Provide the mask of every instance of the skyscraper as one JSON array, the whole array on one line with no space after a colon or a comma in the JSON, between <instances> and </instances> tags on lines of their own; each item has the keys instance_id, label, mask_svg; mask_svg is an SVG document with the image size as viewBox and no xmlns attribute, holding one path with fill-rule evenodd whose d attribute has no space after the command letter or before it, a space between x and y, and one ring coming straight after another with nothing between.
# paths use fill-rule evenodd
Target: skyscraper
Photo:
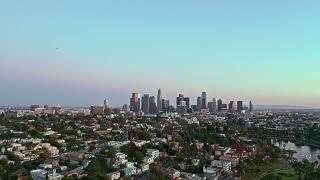
<instances>
[{"instance_id":1,"label":"skyscraper","mask_svg":"<svg viewBox=\"0 0 320 180\"><path fill-rule=\"evenodd\" d=\"M213 102L208 102L208 108L210 113L213 113L214 111Z\"/></svg>"},{"instance_id":2,"label":"skyscraper","mask_svg":"<svg viewBox=\"0 0 320 180\"><path fill-rule=\"evenodd\" d=\"M161 89L158 90L157 101L157 111L160 112L162 111L162 94Z\"/></svg>"},{"instance_id":3,"label":"skyscraper","mask_svg":"<svg viewBox=\"0 0 320 180\"><path fill-rule=\"evenodd\" d=\"M207 107L207 97L206 92L202 92L201 98L202 100L202 109L206 109Z\"/></svg>"},{"instance_id":4,"label":"skyscraper","mask_svg":"<svg viewBox=\"0 0 320 180\"><path fill-rule=\"evenodd\" d=\"M199 97L197 99L197 111L201 111L202 107L202 99L203 98Z\"/></svg>"},{"instance_id":5,"label":"skyscraper","mask_svg":"<svg viewBox=\"0 0 320 180\"><path fill-rule=\"evenodd\" d=\"M155 96L150 96L149 101L149 113L152 114L157 114L157 109L156 100Z\"/></svg>"},{"instance_id":6,"label":"skyscraper","mask_svg":"<svg viewBox=\"0 0 320 180\"><path fill-rule=\"evenodd\" d=\"M229 106L228 108L229 112L235 112L236 107L235 106L235 102L234 101L230 101Z\"/></svg>"},{"instance_id":7,"label":"skyscraper","mask_svg":"<svg viewBox=\"0 0 320 180\"><path fill-rule=\"evenodd\" d=\"M132 98L130 100L131 110L136 113L138 113L140 110L140 104L139 106L140 101L139 94L137 93L132 93Z\"/></svg>"},{"instance_id":8,"label":"skyscraper","mask_svg":"<svg viewBox=\"0 0 320 180\"><path fill-rule=\"evenodd\" d=\"M187 109L186 102L185 101L181 101L180 103L181 104L177 106L177 112L180 114L186 114L187 113Z\"/></svg>"},{"instance_id":9,"label":"skyscraper","mask_svg":"<svg viewBox=\"0 0 320 180\"><path fill-rule=\"evenodd\" d=\"M181 103L181 101L185 101L186 102L186 106L188 110L190 107L190 98L189 97L185 97L183 94L179 94L177 98L176 97L176 102L177 102L176 106L179 106Z\"/></svg>"},{"instance_id":10,"label":"skyscraper","mask_svg":"<svg viewBox=\"0 0 320 180\"><path fill-rule=\"evenodd\" d=\"M243 109L243 101L237 101L237 112L241 112Z\"/></svg>"},{"instance_id":11,"label":"skyscraper","mask_svg":"<svg viewBox=\"0 0 320 180\"><path fill-rule=\"evenodd\" d=\"M166 113L169 112L170 101L168 100L162 99L162 111Z\"/></svg>"},{"instance_id":12,"label":"skyscraper","mask_svg":"<svg viewBox=\"0 0 320 180\"><path fill-rule=\"evenodd\" d=\"M223 108L223 102L220 98L218 101L218 112L221 112Z\"/></svg>"},{"instance_id":13,"label":"skyscraper","mask_svg":"<svg viewBox=\"0 0 320 180\"><path fill-rule=\"evenodd\" d=\"M217 103L215 98L212 99L213 105L213 112L216 112L217 110Z\"/></svg>"},{"instance_id":14,"label":"skyscraper","mask_svg":"<svg viewBox=\"0 0 320 180\"><path fill-rule=\"evenodd\" d=\"M249 111L252 112L253 112L253 104L251 100L249 103Z\"/></svg>"},{"instance_id":15,"label":"skyscraper","mask_svg":"<svg viewBox=\"0 0 320 180\"><path fill-rule=\"evenodd\" d=\"M30 107L30 111L34 111L35 109L41 107L38 105L31 105Z\"/></svg>"},{"instance_id":16,"label":"skyscraper","mask_svg":"<svg viewBox=\"0 0 320 180\"><path fill-rule=\"evenodd\" d=\"M104 99L103 104L103 112L106 113L107 109L107 101L108 100Z\"/></svg>"},{"instance_id":17,"label":"skyscraper","mask_svg":"<svg viewBox=\"0 0 320 180\"><path fill-rule=\"evenodd\" d=\"M179 94L177 98L176 99L176 106L177 108L180 104L182 100L183 102L184 96L183 94Z\"/></svg>"},{"instance_id":18,"label":"skyscraper","mask_svg":"<svg viewBox=\"0 0 320 180\"><path fill-rule=\"evenodd\" d=\"M144 113L145 114L149 114L150 113L149 109L150 111L149 107L150 109L150 101L149 94L144 94L142 98L142 110Z\"/></svg>"}]
</instances>

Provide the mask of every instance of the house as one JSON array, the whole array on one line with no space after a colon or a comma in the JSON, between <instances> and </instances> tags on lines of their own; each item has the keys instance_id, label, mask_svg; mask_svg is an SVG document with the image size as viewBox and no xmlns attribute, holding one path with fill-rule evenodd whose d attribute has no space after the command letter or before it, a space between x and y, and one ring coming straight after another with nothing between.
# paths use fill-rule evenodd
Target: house
<instances>
[{"instance_id":1,"label":"house","mask_svg":"<svg viewBox=\"0 0 320 180\"><path fill-rule=\"evenodd\" d=\"M180 171L173 168L168 168L166 172L167 172L167 173L170 178L170 179L174 180L180 178L181 174Z\"/></svg>"},{"instance_id":2,"label":"house","mask_svg":"<svg viewBox=\"0 0 320 180\"><path fill-rule=\"evenodd\" d=\"M196 145L197 150L202 150L204 146L204 143L200 142L197 142Z\"/></svg>"},{"instance_id":3,"label":"house","mask_svg":"<svg viewBox=\"0 0 320 180\"><path fill-rule=\"evenodd\" d=\"M215 150L215 156L221 156L225 154L226 153L230 152L231 148L221 147L219 147L219 148Z\"/></svg>"},{"instance_id":4,"label":"house","mask_svg":"<svg viewBox=\"0 0 320 180\"><path fill-rule=\"evenodd\" d=\"M38 144L35 148L34 146L34 150L46 150L51 157L55 156L59 154L59 149L57 147L49 145L51 144L49 143L42 143Z\"/></svg>"},{"instance_id":5,"label":"house","mask_svg":"<svg viewBox=\"0 0 320 180\"><path fill-rule=\"evenodd\" d=\"M126 167L130 168L134 168L134 163L132 162L127 162L126 165Z\"/></svg>"},{"instance_id":6,"label":"house","mask_svg":"<svg viewBox=\"0 0 320 180\"><path fill-rule=\"evenodd\" d=\"M237 157L236 153L235 155L231 155L227 154L223 156L220 156L220 160L229 161L233 164L231 165L234 166L234 167L238 165L240 160L239 157Z\"/></svg>"},{"instance_id":7,"label":"house","mask_svg":"<svg viewBox=\"0 0 320 180\"><path fill-rule=\"evenodd\" d=\"M52 164L48 164L44 163L46 164L41 164L40 163L39 168L44 169L52 169L53 168Z\"/></svg>"},{"instance_id":8,"label":"house","mask_svg":"<svg viewBox=\"0 0 320 180\"><path fill-rule=\"evenodd\" d=\"M116 154L116 158L119 159L126 159L127 155L126 157L126 154L119 152L117 153Z\"/></svg>"},{"instance_id":9,"label":"house","mask_svg":"<svg viewBox=\"0 0 320 180\"><path fill-rule=\"evenodd\" d=\"M126 175L124 176L131 176L136 174L137 173L137 169L135 167L131 168L128 167L124 168L120 171L122 172Z\"/></svg>"},{"instance_id":10,"label":"house","mask_svg":"<svg viewBox=\"0 0 320 180\"><path fill-rule=\"evenodd\" d=\"M147 156L145 157L143 162L146 163L150 164L154 163L154 158L151 156Z\"/></svg>"},{"instance_id":11,"label":"house","mask_svg":"<svg viewBox=\"0 0 320 180\"><path fill-rule=\"evenodd\" d=\"M126 164L128 161L126 158L128 156L126 154L119 152L120 153L116 153L116 157L118 161L119 164L122 165Z\"/></svg>"},{"instance_id":12,"label":"house","mask_svg":"<svg viewBox=\"0 0 320 180\"><path fill-rule=\"evenodd\" d=\"M159 150L153 149L147 149L147 155L151 156L152 157L155 159L159 157L160 155L160 154Z\"/></svg>"},{"instance_id":13,"label":"house","mask_svg":"<svg viewBox=\"0 0 320 180\"><path fill-rule=\"evenodd\" d=\"M144 172L149 171L149 164L147 163L143 163L141 164L140 165L141 171Z\"/></svg>"},{"instance_id":14,"label":"house","mask_svg":"<svg viewBox=\"0 0 320 180\"><path fill-rule=\"evenodd\" d=\"M218 179L220 175L220 170L218 168L208 167L203 167L203 174L204 174L206 179L209 180L218 180Z\"/></svg>"},{"instance_id":15,"label":"house","mask_svg":"<svg viewBox=\"0 0 320 180\"><path fill-rule=\"evenodd\" d=\"M106 175L108 179L109 180L116 180L120 179L121 175L122 174L118 171L117 171L110 173Z\"/></svg>"}]
</instances>

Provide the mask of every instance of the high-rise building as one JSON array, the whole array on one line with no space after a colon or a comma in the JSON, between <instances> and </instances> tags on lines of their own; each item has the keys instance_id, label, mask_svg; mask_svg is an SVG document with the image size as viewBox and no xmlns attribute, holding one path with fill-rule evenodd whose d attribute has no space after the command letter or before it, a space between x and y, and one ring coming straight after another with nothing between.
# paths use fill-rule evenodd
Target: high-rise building
<instances>
[{"instance_id":1,"label":"high-rise building","mask_svg":"<svg viewBox=\"0 0 320 180\"><path fill-rule=\"evenodd\" d=\"M103 104L103 110L105 114L107 110L107 100L105 98Z\"/></svg>"},{"instance_id":2,"label":"high-rise building","mask_svg":"<svg viewBox=\"0 0 320 180\"><path fill-rule=\"evenodd\" d=\"M243 101L237 101L237 112L241 112L243 109Z\"/></svg>"},{"instance_id":3,"label":"high-rise building","mask_svg":"<svg viewBox=\"0 0 320 180\"><path fill-rule=\"evenodd\" d=\"M48 105L44 105L44 109L47 109L45 110L49 109L49 106Z\"/></svg>"},{"instance_id":4,"label":"high-rise building","mask_svg":"<svg viewBox=\"0 0 320 180\"><path fill-rule=\"evenodd\" d=\"M191 108L190 107L190 98L189 97L185 97L183 94L179 94L177 98L176 97L176 102L177 102L176 106L179 106L181 102L181 101L185 101L186 103L187 109Z\"/></svg>"},{"instance_id":5,"label":"high-rise building","mask_svg":"<svg viewBox=\"0 0 320 180\"><path fill-rule=\"evenodd\" d=\"M30 111L34 111L35 109L41 107L38 105L31 105L30 107Z\"/></svg>"},{"instance_id":6,"label":"high-rise building","mask_svg":"<svg viewBox=\"0 0 320 180\"><path fill-rule=\"evenodd\" d=\"M201 111L202 107L202 99L203 98L199 97L197 99L197 111Z\"/></svg>"},{"instance_id":7,"label":"high-rise building","mask_svg":"<svg viewBox=\"0 0 320 180\"><path fill-rule=\"evenodd\" d=\"M214 111L213 102L208 102L208 108L210 113L213 113Z\"/></svg>"},{"instance_id":8,"label":"high-rise building","mask_svg":"<svg viewBox=\"0 0 320 180\"><path fill-rule=\"evenodd\" d=\"M149 114L150 112L150 101L149 94L144 94L142 98L142 110L144 113L145 114Z\"/></svg>"},{"instance_id":9,"label":"high-rise building","mask_svg":"<svg viewBox=\"0 0 320 180\"><path fill-rule=\"evenodd\" d=\"M191 105L191 113L197 112L198 108L197 109L197 105Z\"/></svg>"},{"instance_id":10,"label":"high-rise building","mask_svg":"<svg viewBox=\"0 0 320 180\"><path fill-rule=\"evenodd\" d=\"M166 113L169 112L170 101L168 100L162 99L162 111Z\"/></svg>"},{"instance_id":11,"label":"high-rise building","mask_svg":"<svg viewBox=\"0 0 320 180\"><path fill-rule=\"evenodd\" d=\"M235 102L234 101L230 101L229 106L228 108L229 112L235 112L236 108Z\"/></svg>"},{"instance_id":12,"label":"high-rise building","mask_svg":"<svg viewBox=\"0 0 320 180\"><path fill-rule=\"evenodd\" d=\"M206 109L207 107L207 96L206 92L202 92L201 98L202 100L202 109Z\"/></svg>"},{"instance_id":13,"label":"high-rise building","mask_svg":"<svg viewBox=\"0 0 320 180\"><path fill-rule=\"evenodd\" d=\"M186 114L187 112L187 110L186 101L181 101L179 106L177 106L177 112L180 114Z\"/></svg>"},{"instance_id":14,"label":"high-rise building","mask_svg":"<svg viewBox=\"0 0 320 180\"><path fill-rule=\"evenodd\" d=\"M149 113L152 114L157 114L157 109L156 100L155 96L150 96L149 101Z\"/></svg>"},{"instance_id":15,"label":"high-rise building","mask_svg":"<svg viewBox=\"0 0 320 180\"><path fill-rule=\"evenodd\" d=\"M176 99L176 106L178 107L180 104L182 100L183 102L184 96L183 94L179 94L177 98Z\"/></svg>"},{"instance_id":16,"label":"high-rise building","mask_svg":"<svg viewBox=\"0 0 320 180\"><path fill-rule=\"evenodd\" d=\"M253 107L254 109L253 104L251 100L249 103L249 111L252 112L253 112Z\"/></svg>"},{"instance_id":17,"label":"high-rise building","mask_svg":"<svg viewBox=\"0 0 320 180\"><path fill-rule=\"evenodd\" d=\"M221 112L223 108L222 105L223 107L223 102L220 98L218 101L218 112Z\"/></svg>"},{"instance_id":18,"label":"high-rise building","mask_svg":"<svg viewBox=\"0 0 320 180\"><path fill-rule=\"evenodd\" d=\"M122 108L123 111L125 112L129 112L130 110L130 106L129 108L128 104L124 104Z\"/></svg>"},{"instance_id":19,"label":"high-rise building","mask_svg":"<svg viewBox=\"0 0 320 180\"><path fill-rule=\"evenodd\" d=\"M215 98L212 99L213 105L213 112L216 112L217 110L217 103Z\"/></svg>"},{"instance_id":20,"label":"high-rise building","mask_svg":"<svg viewBox=\"0 0 320 180\"><path fill-rule=\"evenodd\" d=\"M157 111L160 112L162 111L162 94L161 89L158 90L157 101Z\"/></svg>"},{"instance_id":21,"label":"high-rise building","mask_svg":"<svg viewBox=\"0 0 320 180\"><path fill-rule=\"evenodd\" d=\"M186 102L186 106L188 110L190 107L190 98L189 97L185 97L184 100Z\"/></svg>"},{"instance_id":22,"label":"high-rise building","mask_svg":"<svg viewBox=\"0 0 320 180\"><path fill-rule=\"evenodd\" d=\"M212 102L208 102L208 108L210 113L212 113L216 112L217 108L216 105L217 107L216 100L214 97L212 100Z\"/></svg>"},{"instance_id":23,"label":"high-rise building","mask_svg":"<svg viewBox=\"0 0 320 180\"><path fill-rule=\"evenodd\" d=\"M130 104L131 104L131 110L136 113L138 113L140 110L140 98L138 93L132 93L132 96Z\"/></svg>"},{"instance_id":24,"label":"high-rise building","mask_svg":"<svg viewBox=\"0 0 320 180\"><path fill-rule=\"evenodd\" d=\"M228 105L224 103L224 104L221 105L222 109L221 107L221 112L227 112L228 108Z\"/></svg>"}]
</instances>

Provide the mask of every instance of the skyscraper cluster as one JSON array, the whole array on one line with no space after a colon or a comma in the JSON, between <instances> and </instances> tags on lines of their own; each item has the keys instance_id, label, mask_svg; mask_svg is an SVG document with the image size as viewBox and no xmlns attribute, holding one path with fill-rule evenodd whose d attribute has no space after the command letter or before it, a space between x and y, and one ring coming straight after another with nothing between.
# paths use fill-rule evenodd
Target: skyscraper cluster
<instances>
[{"instance_id":1,"label":"skyscraper cluster","mask_svg":"<svg viewBox=\"0 0 320 180\"><path fill-rule=\"evenodd\" d=\"M170 101L166 99L163 99L161 89L159 89L157 95L157 97L153 96L151 96L148 94L143 94L141 98L139 93L132 93L132 97L130 99L130 110L135 113L139 113L142 112L145 114L156 114L164 112L171 112L172 108L171 106L170 108Z\"/></svg>"},{"instance_id":2,"label":"skyscraper cluster","mask_svg":"<svg viewBox=\"0 0 320 180\"><path fill-rule=\"evenodd\" d=\"M229 101L228 103L224 103L222 99L218 99L214 98L208 100L207 93L202 91L201 96L198 96L195 105L190 105L190 98L182 94L178 94L176 98L176 107L171 106L169 100L163 98L162 92L159 88L156 96L151 96L148 94L143 94L141 98L140 93L132 93L130 100L130 105L128 109L127 105L122 106L125 107L123 110L127 111L129 110L135 113L151 114L155 114L172 112L176 112L180 114L195 113L199 112L200 113L217 113L221 112L240 113L245 111L249 112L253 112L253 105L250 100L248 107L244 107L243 101Z\"/></svg>"}]
</instances>

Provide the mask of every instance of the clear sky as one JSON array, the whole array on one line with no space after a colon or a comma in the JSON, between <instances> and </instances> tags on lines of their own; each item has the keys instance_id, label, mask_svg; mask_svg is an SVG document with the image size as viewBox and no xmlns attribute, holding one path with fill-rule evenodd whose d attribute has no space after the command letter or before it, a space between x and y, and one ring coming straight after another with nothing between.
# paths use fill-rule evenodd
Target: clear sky
<instances>
[{"instance_id":1,"label":"clear sky","mask_svg":"<svg viewBox=\"0 0 320 180\"><path fill-rule=\"evenodd\" d=\"M162 0L158 1L142 0L96 0L88 1L76 0L56 1L30 0L26 1L16 0L0 0L0 104L51 104L80 105L101 104L104 98L109 99L110 103L117 106L126 103L132 91L155 94L160 86L167 98L173 99L180 92L195 99L203 91L207 91L209 97L223 98L225 100L252 100L257 104L301 105L320 108L320 0L270 0L266 1L248 0L192 0Z\"/></svg>"}]
</instances>

